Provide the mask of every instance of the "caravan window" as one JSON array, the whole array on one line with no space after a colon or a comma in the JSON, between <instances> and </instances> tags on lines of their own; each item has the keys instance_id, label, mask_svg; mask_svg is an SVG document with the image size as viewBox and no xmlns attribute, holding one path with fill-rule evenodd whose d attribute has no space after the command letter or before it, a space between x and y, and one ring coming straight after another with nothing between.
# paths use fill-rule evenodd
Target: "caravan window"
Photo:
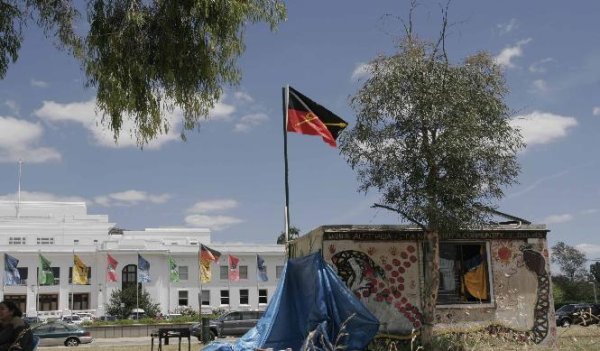
<instances>
[{"instance_id":1,"label":"caravan window","mask_svg":"<svg viewBox=\"0 0 600 351\"><path fill-rule=\"evenodd\" d=\"M440 242L440 279L438 299L437 305L484 303L489 303L491 300L490 295L491 295L489 279L489 264L486 247L485 243L466 243Z\"/></svg>"}]
</instances>

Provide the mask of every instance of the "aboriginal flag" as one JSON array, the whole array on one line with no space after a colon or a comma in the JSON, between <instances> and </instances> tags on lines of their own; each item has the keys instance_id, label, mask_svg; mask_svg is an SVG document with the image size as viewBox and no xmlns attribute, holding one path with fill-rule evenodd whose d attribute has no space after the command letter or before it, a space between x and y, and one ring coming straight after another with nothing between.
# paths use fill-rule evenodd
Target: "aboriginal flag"
<instances>
[{"instance_id":1,"label":"aboriginal flag","mask_svg":"<svg viewBox=\"0 0 600 351\"><path fill-rule=\"evenodd\" d=\"M308 98L290 86L287 110L288 112L287 131L310 135L321 136L323 140L332 147L336 147L336 140L340 132L347 127L347 123L342 119L324 107Z\"/></svg>"}]
</instances>

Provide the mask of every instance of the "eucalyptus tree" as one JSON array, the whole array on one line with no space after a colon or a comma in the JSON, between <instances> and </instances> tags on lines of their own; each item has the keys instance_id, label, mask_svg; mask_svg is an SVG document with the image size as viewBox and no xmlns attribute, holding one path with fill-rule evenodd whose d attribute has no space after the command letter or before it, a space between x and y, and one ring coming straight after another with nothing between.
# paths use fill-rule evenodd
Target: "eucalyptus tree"
<instances>
[{"instance_id":1,"label":"eucalyptus tree","mask_svg":"<svg viewBox=\"0 0 600 351\"><path fill-rule=\"evenodd\" d=\"M439 237L445 233L462 230L483 224L488 216L486 209L495 207L495 202L502 197L506 186L516 183L520 169L516 155L524 145L521 134L509 125L510 114L505 98L507 87L501 70L488 53L479 52L457 63L449 61L445 48L445 23L439 41L431 43L420 40L408 29L395 55L377 57L369 63L370 76L350 101L356 113L356 125L341 136L341 152L349 164L357 173L360 191L374 190L381 194L380 202L373 205L396 212L422 229L425 267L424 273L422 341L430 350L439 282Z\"/></svg>"},{"instance_id":2,"label":"eucalyptus tree","mask_svg":"<svg viewBox=\"0 0 600 351\"><path fill-rule=\"evenodd\" d=\"M4 77L10 63L16 61L23 38L23 28L34 22L61 48L78 59L86 76L88 86L97 90L96 100L104 124L112 130L116 139L123 126L124 120L129 119L135 127L131 131L141 147L160 134L168 132L170 126L165 112L177 108L181 110L184 118L183 131L195 128L222 95L223 86L239 84L240 72L236 65L237 59L244 50L243 36L245 27L250 23L267 22L273 31L277 24L285 19L285 6L281 0L180 0L176 1L158 0L153 1L135 0L86 0L89 31L83 35L76 30L80 15L73 0L0 0L0 78Z\"/></svg>"},{"instance_id":3,"label":"eucalyptus tree","mask_svg":"<svg viewBox=\"0 0 600 351\"><path fill-rule=\"evenodd\" d=\"M559 267L562 273L572 282L579 279L584 279L587 274L585 267L587 260L585 253L582 252L576 248L561 241L552 246L552 252L551 259L552 263L556 263Z\"/></svg>"}]
</instances>

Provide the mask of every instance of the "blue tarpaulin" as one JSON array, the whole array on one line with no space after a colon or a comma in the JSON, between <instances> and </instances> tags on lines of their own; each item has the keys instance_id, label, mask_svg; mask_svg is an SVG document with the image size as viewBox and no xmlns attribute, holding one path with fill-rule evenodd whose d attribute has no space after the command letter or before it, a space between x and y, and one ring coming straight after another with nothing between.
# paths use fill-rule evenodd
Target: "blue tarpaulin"
<instances>
[{"instance_id":1,"label":"blue tarpaulin","mask_svg":"<svg viewBox=\"0 0 600 351\"><path fill-rule=\"evenodd\" d=\"M325 263L319 252L300 258L288 260L277 288L264 314L255 327L233 344L214 342L204 347L204 351L248 351L260 348L272 348L279 351L290 347L293 351L301 350L305 341L310 333L316 330L316 334L323 335L324 338L318 337L319 342L324 339L335 345L342 325L346 321L344 332L348 333L338 341L348 351L364 349L379 330L379 321L353 294L330 266ZM316 342L313 349L322 349Z\"/></svg>"}]
</instances>

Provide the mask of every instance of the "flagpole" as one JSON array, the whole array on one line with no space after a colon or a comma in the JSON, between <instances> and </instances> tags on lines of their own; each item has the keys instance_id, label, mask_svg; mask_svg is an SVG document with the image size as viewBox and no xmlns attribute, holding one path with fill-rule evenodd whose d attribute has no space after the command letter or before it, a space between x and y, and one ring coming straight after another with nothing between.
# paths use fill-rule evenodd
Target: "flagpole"
<instances>
[{"instance_id":1,"label":"flagpole","mask_svg":"<svg viewBox=\"0 0 600 351\"><path fill-rule=\"evenodd\" d=\"M71 299L69 309L70 307L70 313L73 314L73 302L74 298L73 293L73 286L75 275L75 267L74 248L72 251L72 259L73 259L71 271L71 279L70 290Z\"/></svg>"},{"instance_id":2,"label":"flagpole","mask_svg":"<svg viewBox=\"0 0 600 351\"><path fill-rule=\"evenodd\" d=\"M41 251L39 249L38 252L38 272L36 282L37 287L36 292L36 316L39 316L39 280L41 271L41 267L39 267Z\"/></svg>"},{"instance_id":3,"label":"flagpole","mask_svg":"<svg viewBox=\"0 0 600 351\"><path fill-rule=\"evenodd\" d=\"M2 278L2 301L4 300L5 290L5 283L7 272L6 274L7 269L6 265L7 261L6 255L8 254L4 253L4 274Z\"/></svg>"},{"instance_id":4,"label":"flagpole","mask_svg":"<svg viewBox=\"0 0 600 351\"><path fill-rule=\"evenodd\" d=\"M137 252L138 258L136 259L138 259L136 279L136 321L139 321L139 291L138 293L139 288L139 284L141 284L139 281L139 265L140 259L139 252Z\"/></svg>"},{"instance_id":5,"label":"flagpole","mask_svg":"<svg viewBox=\"0 0 600 351\"><path fill-rule=\"evenodd\" d=\"M171 312L170 308L171 292L171 254L169 249L168 251L168 257L167 262L168 270L168 307L167 314L168 316Z\"/></svg>"},{"instance_id":6,"label":"flagpole","mask_svg":"<svg viewBox=\"0 0 600 351\"><path fill-rule=\"evenodd\" d=\"M257 310L259 309L260 305L260 301L259 284L259 280L260 282L259 276L260 272L259 271L258 258L258 254L256 254L256 275L255 275L257 291Z\"/></svg>"},{"instance_id":7,"label":"flagpole","mask_svg":"<svg viewBox=\"0 0 600 351\"><path fill-rule=\"evenodd\" d=\"M228 256L228 260L227 265L228 268L227 271L228 293L229 297L228 304L228 310L231 311L231 295L229 273L230 275L230 265L229 263L231 259L231 255L229 252Z\"/></svg>"},{"instance_id":8,"label":"flagpole","mask_svg":"<svg viewBox=\"0 0 600 351\"><path fill-rule=\"evenodd\" d=\"M283 102L283 124L284 146L284 163L285 167L284 171L285 183L285 206L284 210L285 222L285 243L286 251L288 246L289 236L289 195L288 172L288 163L287 140L287 131L288 115L289 85L282 88Z\"/></svg>"},{"instance_id":9,"label":"flagpole","mask_svg":"<svg viewBox=\"0 0 600 351\"><path fill-rule=\"evenodd\" d=\"M199 310L198 308L199 314L199 320L201 320L202 316L202 287L201 266L201 250L202 246L200 243L199 247L197 259L198 265L198 284L199 290L198 294Z\"/></svg>"}]
</instances>

